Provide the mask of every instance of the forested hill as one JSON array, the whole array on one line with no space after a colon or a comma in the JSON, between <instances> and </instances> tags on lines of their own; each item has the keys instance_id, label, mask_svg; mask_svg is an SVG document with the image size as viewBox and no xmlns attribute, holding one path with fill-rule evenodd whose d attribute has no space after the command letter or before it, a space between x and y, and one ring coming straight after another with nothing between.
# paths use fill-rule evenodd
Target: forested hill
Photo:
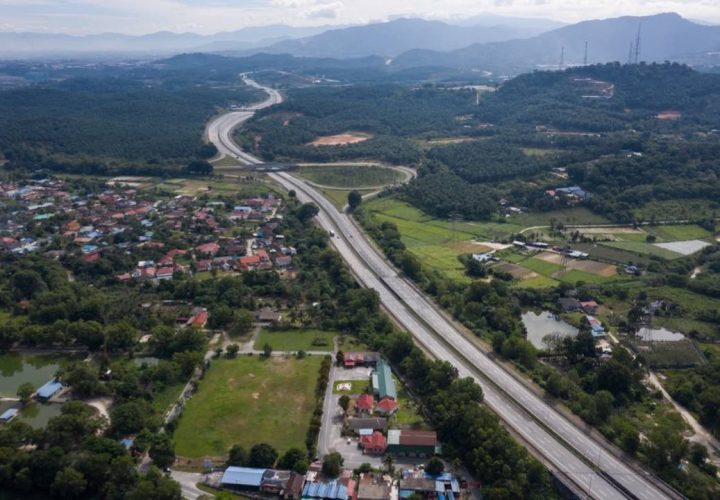
<instances>
[{"instance_id":1,"label":"forested hill","mask_svg":"<svg viewBox=\"0 0 720 500\"><path fill-rule=\"evenodd\" d=\"M580 183L596 194L590 203L596 210L618 221L632 220L632 210L652 201L688 198L715 201L720 197L720 167L716 161L720 151L720 75L702 74L678 64L629 65L609 64L555 72L537 72L520 76L501 86L497 92L485 95L474 115L475 122L492 124L490 138L434 147L427 151L419 179L406 188L406 199L428 212L442 216L458 211L472 217L488 217L494 212L492 203L478 206L470 188L460 189L461 181L468 185L492 189L500 182L512 183L512 187L495 193L495 200L512 195L516 203L537 208L544 207L543 188L552 188L558 180L548 175L553 167L566 167L570 174L570 182Z\"/></svg>"},{"instance_id":2,"label":"forested hill","mask_svg":"<svg viewBox=\"0 0 720 500\"><path fill-rule=\"evenodd\" d=\"M216 111L217 107L233 103L241 104L258 100L263 96L257 90L241 87L218 89L207 86L184 86L180 88L168 88L160 84L148 85L137 81L114 78L70 79L64 82L0 92L0 151L13 166L37 167L42 166L57 169L70 169L82 163L101 170L109 164L146 168L148 173L167 164L182 164L195 159L214 155L203 144L202 135L206 122Z\"/></svg>"}]
</instances>

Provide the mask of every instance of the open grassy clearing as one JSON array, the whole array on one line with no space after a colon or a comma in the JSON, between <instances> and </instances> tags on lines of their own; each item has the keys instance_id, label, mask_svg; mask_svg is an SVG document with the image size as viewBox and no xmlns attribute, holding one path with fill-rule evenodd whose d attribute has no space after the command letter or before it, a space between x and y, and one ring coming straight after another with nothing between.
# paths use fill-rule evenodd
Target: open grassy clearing
<instances>
[{"instance_id":1,"label":"open grassy clearing","mask_svg":"<svg viewBox=\"0 0 720 500\"><path fill-rule=\"evenodd\" d=\"M166 387L162 390L154 394L152 405L153 409L162 413L166 412L169 408L178 398L185 385L184 383L178 383Z\"/></svg>"},{"instance_id":2,"label":"open grassy clearing","mask_svg":"<svg viewBox=\"0 0 720 500\"><path fill-rule=\"evenodd\" d=\"M719 207L717 201L690 199L677 199L673 200L652 201L641 207L633 210L635 217L642 220L649 221L654 219L659 221L678 220L695 220L713 217L717 217Z\"/></svg>"},{"instance_id":3,"label":"open grassy clearing","mask_svg":"<svg viewBox=\"0 0 720 500\"><path fill-rule=\"evenodd\" d=\"M322 358L315 356L301 359L273 357L269 359L257 357L243 357L231 360L223 359L214 360L211 367L199 384L198 391L187 404L175 433L176 451L178 456L190 458L215 457L225 457L230 447L237 443L248 449L260 442L271 444L281 453L292 447L304 448L305 436L314 405L314 391Z\"/></svg>"},{"instance_id":4,"label":"open grassy clearing","mask_svg":"<svg viewBox=\"0 0 720 500\"><path fill-rule=\"evenodd\" d=\"M362 166L352 165L319 165L317 166L304 166L298 171L299 175L317 184L342 188L371 187L388 185L399 181L403 179L403 174L395 169L373 165Z\"/></svg>"},{"instance_id":5,"label":"open grassy clearing","mask_svg":"<svg viewBox=\"0 0 720 500\"><path fill-rule=\"evenodd\" d=\"M512 284L513 287L518 288L550 288L559 285L559 281L554 279L543 276L536 276L530 279L522 280L518 281Z\"/></svg>"},{"instance_id":6,"label":"open grassy clearing","mask_svg":"<svg viewBox=\"0 0 720 500\"><path fill-rule=\"evenodd\" d=\"M522 152L527 156L544 157L544 156L557 155L561 153L561 150L555 149L536 148L530 147L525 147L527 148L522 148Z\"/></svg>"},{"instance_id":7,"label":"open grassy clearing","mask_svg":"<svg viewBox=\"0 0 720 500\"><path fill-rule=\"evenodd\" d=\"M356 338L350 335L341 334L338 338L338 347L340 351L346 352L361 351L368 350L368 346Z\"/></svg>"},{"instance_id":8,"label":"open grassy clearing","mask_svg":"<svg viewBox=\"0 0 720 500\"><path fill-rule=\"evenodd\" d=\"M261 174L256 174L258 181L246 181L242 182L236 181L232 178L220 179L192 179L176 178L163 180L150 186L151 190L156 188L182 195L196 196L201 194L216 195L220 196L222 195L241 194L249 196L255 196L266 193L273 192L277 193L270 184L260 181L265 177Z\"/></svg>"},{"instance_id":9,"label":"open grassy clearing","mask_svg":"<svg viewBox=\"0 0 720 500\"><path fill-rule=\"evenodd\" d=\"M239 165L241 163L236 159L235 159L230 156L224 156L211 162L215 167L230 167Z\"/></svg>"},{"instance_id":10,"label":"open grassy clearing","mask_svg":"<svg viewBox=\"0 0 720 500\"><path fill-rule=\"evenodd\" d=\"M339 210L341 210L347 205L348 199L348 195L353 190L349 189L331 189L323 188L319 191ZM372 190L357 190L363 196L372 192Z\"/></svg>"},{"instance_id":11,"label":"open grassy clearing","mask_svg":"<svg viewBox=\"0 0 720 500\"><path fill-rule=\"evenodd\" d=\"M402 428L410 428L418 430L423 429L430 429L421 413L416 401L411 398L402 382L396 378L396 386L398 390L398 399L399 407L397 412L392 418L393 423Z\"/></svg>"},{"instance_id":12,"label":"open grassy clearing","mask_svg":"<svg viewBox=\"0 0 720 500\"><path fill-rule=\"evenodd\" d=\"M263 329L258 336L254 345L254 349L261 351L266 343L270 345L275 351L333 351L333 339L337 334L333 332L322 331L313 329L304 330L302 329L284 330L280 331Z\"/></svg>"},{"instance_id":13,"label":"open grassy clearing","mask_svg":"<svg viewBox=\"0 0 720 500\"><path fill-rule=\"evenodd\" d=\"M705 354L707 358L712 360L716 359L720 359L720 344L705 343L698 344Z\"/></svg>"},{"instance_id":14,"label":"open grassy clearing","mask_svg":"<svg viewBox=\"0 0 720 500\"><path fill-rule=\"evenodd\" d=\"M652 261L649 256L636 254L628 251L599 244L583 243L573 244L574 249L588 253L591 258L609 262L625 264L631 263L636 264L647 265Z\"/></svg>"}]
</instances>

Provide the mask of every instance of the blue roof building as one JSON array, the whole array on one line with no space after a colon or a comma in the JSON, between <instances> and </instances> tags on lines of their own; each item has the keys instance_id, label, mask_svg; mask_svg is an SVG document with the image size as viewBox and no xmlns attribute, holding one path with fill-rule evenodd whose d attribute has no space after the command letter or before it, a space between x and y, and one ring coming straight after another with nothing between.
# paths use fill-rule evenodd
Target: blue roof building
<instances>
[{"instance_id":1,"label":"blue roof building","mask_svg":"<svg viewBox=\"0 0 720 500\"><path fill-rule=\"evenodd\" d=\"M230 466L225 471L221 479L222 485L243 489L259 489L263 480L263 476L268 469L263 469L242 467Z\"/></svg>"},{"instance_id":2,"label":"blue roof building","mask_svg":"<svg viewBox=\"0 0 720 500\"><path fill-rule=\"evenodd\" d=\"M37 398L43 400L49 399L57 393L62 387L62 383L57 380L58 379L53 379L41 387L37 390Z\"/></svg>"},{"instance_id":3,"label":"blue roof building","mask_svg":"<svg viewBox=\"0 0 720 500\"><path fill-rule=\"evenodd\" d=\"M14 418L19 412L20 411L16 408L10 408L3 412L0 416L0 422L8 422Z\"/></svg>"},{"instance_id":4,"label":"blue roof building","mask_svg":"<svg viewBox=\"0 0 720 500\"><path fill-rule=\"evenodd\" d=\"M302 498L315 498L339 500L346 500L348 497L348 492L346 487L336 481L333 481L328 483L321 483L317 482L313 483L306 483L303 489Z\"/></svg>"}]
</instances>

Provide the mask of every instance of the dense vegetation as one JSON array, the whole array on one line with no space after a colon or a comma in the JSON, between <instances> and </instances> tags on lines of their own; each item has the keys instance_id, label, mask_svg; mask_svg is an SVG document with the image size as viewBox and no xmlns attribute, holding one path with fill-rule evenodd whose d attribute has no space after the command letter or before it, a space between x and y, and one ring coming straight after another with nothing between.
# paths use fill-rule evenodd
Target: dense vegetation
<instances>
[{"instance_id":1,"label":"dense vegetation","mask_svg":"<svg viewBox=\"0 0 720 500\"><path fill-rule=\"evenodd\" d=\"M259 99L258 91L244 87L219 89L200 86L167 87L160 85L146 85L141 81L122 79L72 79L63 82L0 92L0 151L13 167L48 168L52 170L81 171L88 173L118 172L151 174L163 170L178 171L194 161L211 157L216 153L214 147L205 145L201 139L205 124L218 107L233 103L243 104Z\"/></svg>"}]
</instances>

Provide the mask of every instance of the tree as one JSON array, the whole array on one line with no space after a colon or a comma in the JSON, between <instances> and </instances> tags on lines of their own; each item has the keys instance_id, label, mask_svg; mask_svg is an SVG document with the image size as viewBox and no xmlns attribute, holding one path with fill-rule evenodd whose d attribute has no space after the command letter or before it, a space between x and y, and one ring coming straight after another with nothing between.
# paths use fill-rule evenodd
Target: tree
<instances>
[{"instance_id":1,"label":"tree","mask_svg":"<svg viewBox=\"0 0 720 500\"><path fill-rule=\"evenodd\" d=\"M244 309L239 309L234 314L233 319L233 323L228 333L234 337L240 337L246 335L252 328L255 321L255 317L251 311Z\"/></svg>"},{"instance_id":2,"label":"tree","mask_svg":"<svg viewBox=\"0 0 720 500\"><path fill-rule=\"evenodd\" d=\"M343 351L342 350L338 350L338 351L336 354L336 363L341 366L342 365L344 364L344 358L345 356Z\"/></svg>"},{"instance_id":3,"label":"tree","mask_svg":"<svg viewBox=\"0 0 720 500\"><path fill-rule=\"evenodd\" d=\"M268 343L265 343L263 347L263 356L267 358L271 357L273 350L272 346Z\"/></svg>"},{"instance_id":4,"label":"tree","mask_svg":"<svg viewBox=\"0 0 720 500\"><path fill-rule=\"evenodd\" d=\"M382 461L386 471L391 475L394 471L394 460L391 454L385 454Z\"/></svg>"},{"instance_id":5,"label":"tree","mask_svg":"<svg viewBox=\"0 0 720 500\"><path fill-rule=\"evenodd\" d=\"M359 207L362 201L362 197L361 193L356 190L352 190L348 195L348 204L351 211L354 211L358 207Z\"/></svg>"},{"instance_id":6,"label":"tree","mask_svg":"<svg viewBox=\"0 0 720 500\"><path fill-rule=\"evenodd\" d=\"M307 223L311 219L316 216L319 212L318 208L315 204L311 203L305 203L298 209L297 214L297 218L303 223Z\"/></svg>"},{"instance_id":7,"label":"tree","mask_svg":"<svg viewBox=\"0 0 720 500\"><path fill-rule=\"evenodd\" d=\"M51 486L52 493L58 497L72 499L81 498L87 487L87 482L82 473L71 467L65 467L65 468L57 472Z\"/></svg>"},{"instance_id":8,"label":"tree","mask_svg":"<svg viewBox=\"0 0 720 500\"><path fill-rule=\"evenodd\" d=\"M345 394L344 394L340 396L338 403L345 413L347 413L350 403L351 400L349 396Z\"/></svg>"},{"instance_id":9,"label":"tree","mask_svg":"<svg viewBox=\"0 0 720 500\"><path fill-rule=\"evenodd\" d=\"M105 338L108 349L112 351L115 350L125 351L130 349L135 343L137 336L137 331L131 325L124 321L122 321L109 326L105 330Z\"/></svg>"},{"instance_id":10,"label":"tree","mask_svg":"<svg viewBox=\"0 0 720 500\"><path fill-rule=\"evenodd\" d=\"M225 355L227 359L231 359L236 358L240 349L239 345L235 343L234 343L227 346Z\"/></svg>"},{"instance_id":11,"label":"tree","mask_svg":"<svg viewBox=\"0 0 720 500\"><path fill-rule=\"evenodd\" d=\"M232 446L229 452L229 456L227 462L226 462L228 466L243 466L247 463L248 459L248 455L246 450L240 445L237 444Z\"/></svg>"},{"instance_id":12,"label":"tree","mask_svg":"<svg viewBox=\"0 0 720 500\"><path fill-rule=\"evenodd\" d=\"M322 472L326 475L330 477L337 477L340 475L344 461L343 457L337 452L331 452L323 457L322 468Z\"/></svg>"},{"instance_id":13,"label":"tree","mask_svg":"<svg viewBox=\"0 0 720 500\"><path fill-rule=\"evenodd\" d=\"M208 162L204 160L197 160L189 163L186 168L186 172L191 175L208 175L212 174L213 170L213 166Z\"/></svg>"},{"instance_id":14,"label":"tree","mask_svg":"<svg viewBox=\"0 0 720 500\"><path fill-rule=\"evenodd\" d=\"M149 450L149 456L157 466L163 469L172 465L175 460L175 455L174 444L167 433L160 433L155 436Z\"/></svg>"},{"instance_id":15,"label":"tree","mask_svg":"<svg viewBox=\"0 0 720 500\"><path fill-rule=\"evenodd\" d=\"M290 448L280 459L277 466L282 469L294 470L295 472L302 473L298 468L307 470L307 452L298 448Z\"/></svg>"},{"instance_id":16,"label":"tree","mask_svg":"<svg viewBox=\"0 0 720 500\"><path fill-rule=\"evenodd\" d=\"M17 391L17 395L20 399L20 400L23 405L27 404L30 400L31 396L35 393L35 389L32 383L28 382L25 382L18 387Z\"/></svg>"},{"instance_id":17,"label":"tree","mask_svg":"<svg viewBox=\"0 0 720 500\"><path fill-rule=\"evenodd\" d=\"M427 462L425 469L428 474L432 476L438 476L443 472L445 467L443 461L437 457L433 457Z\"/></svg>"},{"instance_id":18,"label":"tree","mask_svg":"<svg viewBox=\"0 0 720 500\"><path fill-rule=\"evenodd\" d=\"M63 381L72 388L74 394L81 398L92 397L103 393L103 387L100 382L97 370L86 363L80 362L72 366L63 376Z\"/></svg>"},{"instance_id":19,"label":"tree","mask_svg":"<svg viewBox=\"0 0 720 500\"><path fill-rule=\"evenodd\" d=\"M295 190L294 189L290 189L288 193L289 198L294 199L297 197L297 194Z\"/></svg>"},{"instance_id":20,"label":"tree","mask_svg":"<svg viewBox=\"0 0 720 500\"><path fill-rule=\"evenodd\" d=\"M260 443L253 446L250 452L248 464L251 467L264 468L268 468L273 466L278 457L278 453L271 445L264 443Z\"/></svg>"},{"instance_id":21,"label":"tree","mask_svg":"<svg viewBox=\"0 0 720 500\"><path fill-rule=\"evenodd\" d=\"M612 394L605 390L600 390L594 394L595 409L598 422L605 422L609 417L613 408L614 398Z\"/></svg>"}]
</instances>

